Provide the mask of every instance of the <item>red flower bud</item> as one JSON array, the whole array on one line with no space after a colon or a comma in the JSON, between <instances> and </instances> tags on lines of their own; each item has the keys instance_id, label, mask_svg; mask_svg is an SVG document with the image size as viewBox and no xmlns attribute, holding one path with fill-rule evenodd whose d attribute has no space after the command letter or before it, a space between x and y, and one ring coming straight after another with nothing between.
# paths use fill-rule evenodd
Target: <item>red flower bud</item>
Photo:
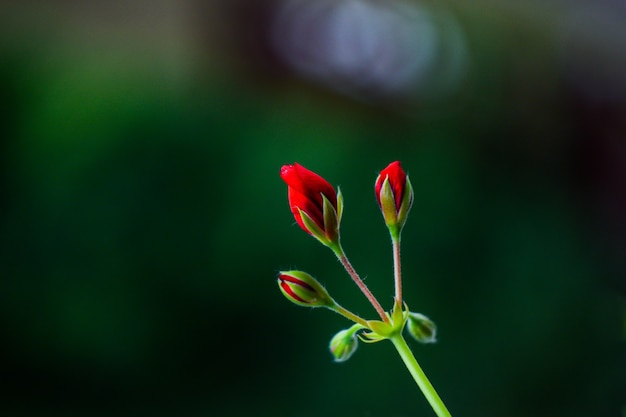
<instances>
[{"instance_id":1,"label":"red flower bud","mask_svg":"<svg viewBox=\"0 0 626 417\"><path fill-rule=\"evenodd\" d=\"M317 174L296 163L292 165L285 165L281 168L280 175L288 186L288 197L290 208L296 221L302 229L327 245L337 242L339 234L338 230L342 207L341 194L337 194L331 184Z\"/></svg>"},{"instance_id":2,"label":"red flower bud","mask_svg":"<svg viewBox=\"0 0 626 417\"><path fill-rule=\"evenodd\" d=\"M375 183L375 192L377 201L385 219L386 223L393 233L397 233L403 226L413 201L413 193L411 184L399 161L395 161L388 165L385 169L381 171Z\"/></svg>"},{"instance_id":3,"label":"red flower bud","mask_svg":"<svg viewBox=\"0 0 626 417\"><path fill-rule=\"evenodd\" d=\"M380 173L376 181L375 187L376 197L379 205L382 209L380 194L385 179L389 179L397 210L401 205L405 190L406 180L407 177L398 160L390 164L384 169Z\"/></svg>"}]
</instances>

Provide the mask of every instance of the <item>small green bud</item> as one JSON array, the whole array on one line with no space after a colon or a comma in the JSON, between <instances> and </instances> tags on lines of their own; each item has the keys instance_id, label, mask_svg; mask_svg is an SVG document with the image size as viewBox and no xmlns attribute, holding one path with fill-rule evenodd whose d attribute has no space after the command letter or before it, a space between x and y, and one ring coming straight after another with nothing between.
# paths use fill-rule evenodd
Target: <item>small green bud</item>
<instances>
[{"instance_id":1,"label":"small green bud","mask_svg":"<svg viewBox=\"0 0 626 417\"><path fill-rule=\"evenodd\" d=\"M292 270L288 271L280 272L278 278L278 284L281 291L286 298L298 305L310 307L333 307L335 303L323 286L314 278L305 272Z\"/></svg>"},{"instance_id":2,"label":"small green bud","mask_svg":"<svg viewBox=\"0 0 626 417\"><path fill-rule=\"evenodd\" d=\"M410 335L416 340L421 343L436 343L436 335L437 329L435 323L426 316L420 313L416 313L410 312L408 319L407 328Z\"/></svg>"},{"instance_id":3,"label":"small green bud","mask_svg":"<svg viewBox=\"0 0 626 417\"><path fill-rule=\"evenodd\" d=\"M361 324L356 324L350 328L342 330L335 335L330 341L329 348L334 358L334 362L343 362L348 360L358 348L358 340L356 336L357 331L364 328Z\"/></svg>"}]
</instances>

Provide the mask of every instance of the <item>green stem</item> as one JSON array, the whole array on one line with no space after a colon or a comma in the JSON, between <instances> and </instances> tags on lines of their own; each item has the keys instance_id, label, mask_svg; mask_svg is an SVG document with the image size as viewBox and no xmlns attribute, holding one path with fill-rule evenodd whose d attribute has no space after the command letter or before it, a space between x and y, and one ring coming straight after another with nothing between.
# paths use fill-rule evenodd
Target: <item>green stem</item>
<instances>
[{"instance_id":1,"label":"green stem","mask_svg":"<svg viewBox=\"0 0 626 417\"><path fill-rule=\"evenodd\" d=\"M389 338L396 348L406 366L438 417L451 417L451 415L443 402L428 379L424 372L416 360L412 352L401 334L397 334Z\"/></svg>"},{"instance_id":2,"label":"green stem","mask_svg":"<svg viewBox=\"0 0 626 417\"><path fill-rule=\"evenodd\" d=\"M362 318L353 313L339 305L340 304L335 303L335 304L331 309L337 313L356 323L357 323L366 328L370 328L366 321Z\"/></svg>"}]
</instances>

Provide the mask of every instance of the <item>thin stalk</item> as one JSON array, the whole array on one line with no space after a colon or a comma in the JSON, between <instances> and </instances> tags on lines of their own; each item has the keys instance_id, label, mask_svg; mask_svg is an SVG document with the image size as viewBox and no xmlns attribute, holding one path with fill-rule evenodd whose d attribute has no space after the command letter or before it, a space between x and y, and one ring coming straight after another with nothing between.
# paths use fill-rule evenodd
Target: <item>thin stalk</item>
<instances>
[{"instance_id":1,"label":"thin stalk","mask_svg":"<svg viewBox=\"0 0 626 417\"><path fill-rule=\"evenodd\" d=\"M347 272L375 309L383 321L388 323L389 319L381 305L365 284L349 261L342 248L340 246L337 248L333 248L334 251L337 257Z\"/></svg>"},{"instance_id":2,"label":"thin stalk","mask_svg":"<svg viewBox=\"0 0 626 417\"><path fill-rule=\"evenodd\" d=\"M404 363L433 409L438 417L451 417L450 413L416 360L412 352L401 334L397 334L390 338L391 342L394 344Z\"/></svg>"},{"instance_id":3,"label":"thin stalk","mask_svg":"<svg viewBox=\"0 0 626 417\"><path fill-rule=\"evenodd\" d=\"M401 267L401 258L400 254L401 252L400 237L398 236L397 238L392 236L393 252L394 273L395 291L395 297L398 303L402 306L402 290Z\"/></svg>"},{"instance_id":4,"label":"thin stalk","mask_svg":"<svg viewBox=\"0 0 626 417\"><path fill-rule=\"evenodd\" d=\"M335 303L334 307L331 308L332 310L348 319L365 327L365 328L369 328L369 327L366 321L362 318L353 313L339 305Z\"/></svg>"}]
</instances>

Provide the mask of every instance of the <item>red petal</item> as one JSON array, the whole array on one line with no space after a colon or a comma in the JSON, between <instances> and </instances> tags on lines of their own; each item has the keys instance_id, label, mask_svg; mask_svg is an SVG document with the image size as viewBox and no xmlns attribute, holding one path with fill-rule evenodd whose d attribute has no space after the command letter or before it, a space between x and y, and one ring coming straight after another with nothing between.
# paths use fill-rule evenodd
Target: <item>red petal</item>
<instances>
[{"instance_id":1,"label":"red petal","mask_svg":"<svg viewBox=\"0 0 626 417\"><path fill-rule=\"evenodd\" d=\"M297 295L293 290L287 283L283 282L280 283L280 284L283 290L290 296L294 299L300 302L305 303L306 303L306 301Z\"/></svg>"},{"instance_id":2,"label":"red petal","mask_svg":"<svg viewBox=\"0 0 626 417\"><path fill-rule=\"evenodd\" d=\"M310 285L302 280L293 276L288 275L284 274L282 274L278 277L281 281L281 283L285 283L285 281L298 285L314 293L315 289Z\"/></svg>"}]
</instances>

